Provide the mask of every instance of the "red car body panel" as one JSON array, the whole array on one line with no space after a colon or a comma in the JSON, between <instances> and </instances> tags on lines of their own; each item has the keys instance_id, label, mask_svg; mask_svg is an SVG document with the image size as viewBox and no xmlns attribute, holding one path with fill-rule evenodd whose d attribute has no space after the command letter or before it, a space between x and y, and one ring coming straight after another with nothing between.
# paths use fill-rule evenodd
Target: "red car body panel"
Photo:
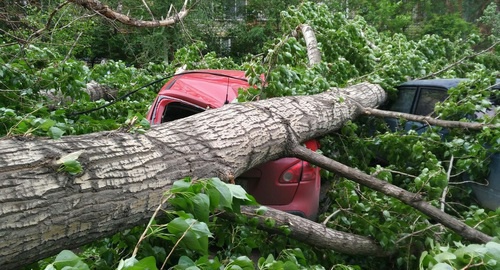
<instances>
[{"instance_id":1,"label":"red car body panel","mask_svg":"<svg viewBox=\"0 0 500 270\"><path fill-rule=\"evenodd\" d=\"M264 163L249 170L235 180L239 184L261 204L277 209L295 214L311 219L316 217L319 205L320 183L320 173L318 167L314 167L304 161L294 158L283 158ZM229 70L197 70L187 72L177 75L162 87L147 115L148 120L154 125L188 116L212 108L219 108L225 104L236 100L240 88L246 89L250 87L243 71ZM317 141L313 140L304 143L310 150L317 150L319 146Z\"/></svg>"}]
</instances>

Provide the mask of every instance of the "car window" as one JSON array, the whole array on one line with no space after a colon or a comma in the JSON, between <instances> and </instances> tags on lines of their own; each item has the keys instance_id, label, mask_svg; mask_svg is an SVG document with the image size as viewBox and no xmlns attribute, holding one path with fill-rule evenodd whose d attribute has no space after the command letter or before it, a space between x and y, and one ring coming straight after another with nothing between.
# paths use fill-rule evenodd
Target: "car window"
<instances>
[{"instance_id":1,"label":"car window","mask_svg":"<svg viewBox=\"0 0 500 270\"><path fill-rule=\"evenodd\" d=\"M420 90L420 96L417 104L415 110L414 114L421 115L431 115L434 111L435 103L444 101L448 95L446 89L430 88L424 88L423 86Z\"/></svg>"},{"instance_id":2,"label":"car window","mask_svg":"<svg viewBox=\"0 0 500 270\"><path fill-rule=\"evenodd\" d=\"M402 87L400 88L399 89L399 93L397 99L392 105L390 109L392 111L400 112L405 113L411 113L411 110L417 89L416 87Z\"/></svg>"},{"instance_id":3,"label":"car window","mask_svg":"<svg viewBox=\"0 0 500 270\"><path fill-rule=\"evenodd\" d=\"M172 102L167 105L167 106L163 114L163 116L161 122L163 123L172 121L190 116L199 113L203 111L202 109L191 106L178 102Z\"/></svg>"}]
</instances>

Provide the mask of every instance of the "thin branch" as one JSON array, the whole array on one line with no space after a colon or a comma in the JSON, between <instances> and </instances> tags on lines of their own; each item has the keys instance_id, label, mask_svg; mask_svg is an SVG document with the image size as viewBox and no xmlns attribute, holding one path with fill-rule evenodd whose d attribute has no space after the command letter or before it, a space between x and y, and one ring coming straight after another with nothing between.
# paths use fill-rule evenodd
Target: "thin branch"
<instances>
[{"instance_id":1,"label":"thin branch","mask_svg":"<svg viewBox=\"0 0 500 270\"><path fill-rule=\"evenodd\" d=\"M63 60L61 64L64 64L69 58L71 54L79 39L83 33L84 32L80 32L70 48L70 49L67 54Z\"/></svg>"},{"instance_id":2,"label":"thin branch","mask_svg":"<svg viewBox=\"0 0 500 270\"><path fill-rule=\"evenodd\" d=\"M402 172L385 168L380 168L371 174L374 176L377 176L381 171L385 171L398 174L409 177L413 178L417 178L417 176Z\"/></svg>"},{"instance_id":3,"label":"thin branch","mask_svg":"<svg viewBox=\"0 0 500 270\"><path fill-rule=\"evenodd\" d=\"M345 209L339 209L335 211L326 218L322 223L324 225L326 225L329 221L332 218Z\"/></svg>"},{"instance_id":4,"label":"thin branch","mask_svg":"<svg viewBox=\"0 0 500 270\"><path fill-rule=\"evenodd\" d=\"M490 216L486 218L481 220L475 225L474 226L473 228L476 228L481 224L485 222L487 221L485 220L491 219L495 219L499 217L499 215L493 215L495 216Z\"/></svg>"},{"instance_id":5,"label":"thin branch","mask_svg":"<svg viewBox=\"0 0 500 270\"><path fill-rule=\"evenodd\" d=\"M24 39L18 37L4 30L5 29L0 28L0 31L6 35L10 36L12 38L22 44L27 43L28 41ZM0 45L0 47L2 47L9 46L9 42L8 44L4 44ZM10 45L18 44L13 42L14 43L10 43Z\"/></svg>"},{"instance_id":6,"label":"thin branch","mask_svg":"<svg viewBox=\"0 0 500 270\"><path fill-rule=\"evenodd\" d=\"M193 221L189 226L183 233L179 239L176 242L165 259L160 269L161 270L163 270L167 262L171 256L174 250L175 250L182 240L190 230L195 224L198 221Z\"/></svg>"},{"instance_id":7,"label":"thin branch","mask_svg":"<svg viewBox=\"0 0 500 270\"><path fill-rule=\"evenodd\" d=\"M156 21L156 19L155 19L153 14L151 10L147 4L145 0L142 0L142 2L151 16L153 21Z\"/></svg>"},{"instance_id":8,"label":"thin branch","mask_svg":"<svg viewBox=\"0 0 500 270\"><path fill-rule=\"evenodd\" d=\"M167 17L168 17L172 16L170 15L172 11L174 8L175 7L171 4L167 13Z\"/></svg>"},{"instance_id":9,"label":"thin branch","mask_svg":"<svg viewBox=\"0 0 500 270\"><path fill-rule=\"evenodd\" d=\"M475 184L484 186L488 186L489 184L489 182L485 183L481 183L474 181L471 180L471 181L454 182L450 182L449 185L453 185L470 184ZM485 181L487 181L486 179Z\"/></svg>"},{"instance_id":10,"label":"thin branch","mask_svg":"<svg viewBox=\"0 0 500 270\"><path fill-rule=\"evenodd\" d=\"M445 212L445 201L447 193L449 189L449 187L447 184L446 186L443 190L440 203L440 207L441 211ZM447 178L448 184L450 180L451 170L453 166L454 158L453 154L450 159L450 163L447 172Z\"/></svg>"},{"instance_id":11,"label":"thin branch","mask_svg":"<svg viewBox=\"0 0 500 270\"><path fill-rule=\"evenodd\" d=\"M500 40L494 43L489 47L481 51L471 55L467 56L466 56L455 62L438 71L435 72L427 75L416 80L418 80L425 79L437 76L438 75L441 73L446 71L460 64L466 60L477 56L485 53L491 50L500 43Z\"/></svg>"},{"instance_id":12,"label":"thin branch","mask_svg":"<svg viewBox=\"0 0 500 270\"><path fill-rule=\"evenodd\" d=\"M136 256L139 249L140 243L146 238L147 232L151 226L154 220L154 219L158 214L158 213L163 205L172 197L172 194L170 194L170 195L161 200L161 202L160 203L151 217L148 224L147 225L139 239L133 251L132 256L133 257L135 257Z\"/></svg>"},{"instance_id":13,"label":"thin branch","mask_svg":"<svg viewBox=\"0 0 500 270\"><path fill-rule=\"evenodd\" d=\"M58 11L68 4L69 4L70 0L66 1L57 6L51 13L48 18L47 22L44 27L38 30L29 36L27 40L28 41L34 38L39 36L44 31L50 28L50 24L51 24L53 18Z\"/></svg>"},{"instance_id":14,"label":"thin branch","mask_svg":"<svg viewBox=\"0 0 500 270\"><path fill-rule=\"evenodd\" d=\"M396 244L408 238L419 234L423 232L431 229L435 227L442 226L442 225L438 223L439 224L434 224L430 226L424 228L418 231L415 231L411 233L406 235L399 239L395 242Z\"/></svg>"}]
</instances>

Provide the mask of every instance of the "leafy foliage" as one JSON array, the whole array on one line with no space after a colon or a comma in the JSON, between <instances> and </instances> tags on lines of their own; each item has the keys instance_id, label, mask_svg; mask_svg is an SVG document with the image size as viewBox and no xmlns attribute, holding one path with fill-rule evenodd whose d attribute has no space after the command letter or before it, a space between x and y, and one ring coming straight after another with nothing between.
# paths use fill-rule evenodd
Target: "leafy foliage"
<instances>
[{"instance_id":1,"label":"leafy foliage","mask_svg":"<svg viewBox=\"0 0 500 270\"><path fill-rule=\"evenodd\" d=\"M455 247L435 245L430 239L429 241L432 248L430 252L424 251L420 258L419 269L433 269L437 270L442 269L494 269L499 266L500 258L500 244L497 242L490 242L486 244L475 244L465 245L459 242L454 243Z\"/></svg>"}]
</instances>

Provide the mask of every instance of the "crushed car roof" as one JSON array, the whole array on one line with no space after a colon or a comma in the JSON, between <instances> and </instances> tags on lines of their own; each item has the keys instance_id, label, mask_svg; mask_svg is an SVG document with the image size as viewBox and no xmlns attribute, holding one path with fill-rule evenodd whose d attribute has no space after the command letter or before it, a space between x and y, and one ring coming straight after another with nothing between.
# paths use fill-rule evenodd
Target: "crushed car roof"
<instances>
[{"instance_id":1,"label":"crushed car roof","mask_svg":"<svg viewBox=\"0 0 500 270\"><path fill-rule=\"evenodd\" d=\"M201 106L213 108L217 108L222 106L226 103L234 101L238 94L240 88L248 89L249 85L244 71L232 70L216 70L207 69L201 70L186 71L178 75L168 83L163 86L159 93L159 95L172 97L194 103Z\"/></svg>"}]
</instances>

